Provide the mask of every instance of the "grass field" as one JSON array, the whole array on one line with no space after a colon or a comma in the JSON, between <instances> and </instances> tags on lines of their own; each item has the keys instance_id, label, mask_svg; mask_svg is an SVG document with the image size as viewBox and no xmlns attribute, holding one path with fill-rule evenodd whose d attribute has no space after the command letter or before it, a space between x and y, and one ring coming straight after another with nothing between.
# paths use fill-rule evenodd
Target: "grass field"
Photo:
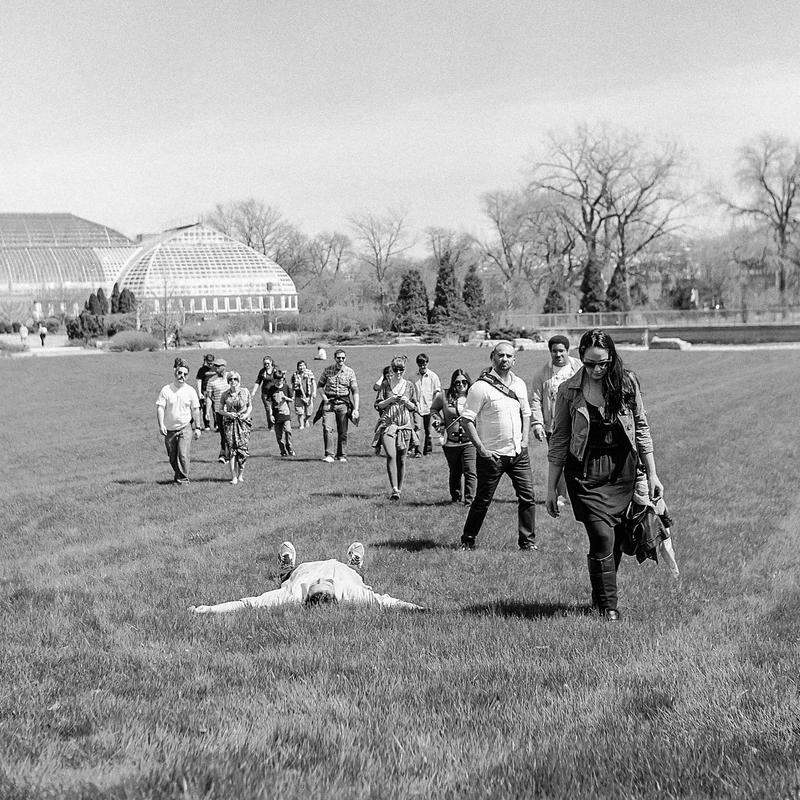
<instances>
[{"instance_id":1,"label":"grass field","mask_svg":"<svg viewBox=\"0 0 800 800\"><path fill-rule=\"evenodd\" d=\"M362 424L351 436L349 464L323 464L320 428L295 432L296 460L284 461L258 407L246 484L230 486L211 435L193 445L191 485L175 487L156 426L153 401L170 376L173 353L120 354L92 358L0 360L3 425L0 632L0 798L388 798L637 797L800 798L800 569L797 404L800 351L754 352L633 352L623 354L641 378L674 530L682 582L675 586L665 566L624 561L620 577L621 625L608 624L589 614L584 533L568 514L554 522L537 506L538 553L524 555L516 550L516 511L509 483L502 483L474 553L455 551L466 510L448 504L445 462L439 448L428 458L411 461L403 502L392 506L383 461L370 454L372 392L365 391ZM186 607L259 593L274 586L276 546L293 539L301 559L341 557L354 538L367 543L367 581L382 592L431 607L430 614L406 614L361 608L291 609L216 617L192 617ZM476 373L488 360L487 350L431 347L431 366L444 378L457 366ZM348 358L367 391L393 348L352 348ZM229 351L227 361L252 385L263 351ZM533 442L534 480L542 500L546 473L544 447ZM283 348L273 354L283 367L313 355L312 349ZM520 353L516 372L529 379L544 354Z\"/></svg>"}]
</instances>

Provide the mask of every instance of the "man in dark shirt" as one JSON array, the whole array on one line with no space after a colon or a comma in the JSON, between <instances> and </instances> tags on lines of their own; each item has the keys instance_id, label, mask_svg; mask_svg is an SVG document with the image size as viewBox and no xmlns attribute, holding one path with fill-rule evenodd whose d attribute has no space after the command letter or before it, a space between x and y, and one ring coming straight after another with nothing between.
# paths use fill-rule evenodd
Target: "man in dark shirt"
<instances>
[{"instance_id":1,"label":"man in dark shirt","mask_svg":"<svg viewBox=\"0 0 800 800\"><path fill-rule=\"evenodd\" d=\"M268 355L263 358L263 366L258 374L253 388L251 393L254 398L257 392L260 388L261 398L265 411L268 430L272 430L274 426L274 419L270 397L270 389L275 383L275 366L272 358Z\"/></svg>"},{"instance_id":2,"label":"man in dark shirt","mask_svg":"<svg viewBox=\"0 0 800 800\"><path fill-rule=\"evenodd\" d=\"M201 399L201 409L204 428L207 431L211 429L213 420L213 410L210 410L208 405L204 400L209 379L216 375L216 370L213 365L214 359L214 354L205 354L203 363L197 372L196 377L197 394Z\"/></svg>"}]
</instances>

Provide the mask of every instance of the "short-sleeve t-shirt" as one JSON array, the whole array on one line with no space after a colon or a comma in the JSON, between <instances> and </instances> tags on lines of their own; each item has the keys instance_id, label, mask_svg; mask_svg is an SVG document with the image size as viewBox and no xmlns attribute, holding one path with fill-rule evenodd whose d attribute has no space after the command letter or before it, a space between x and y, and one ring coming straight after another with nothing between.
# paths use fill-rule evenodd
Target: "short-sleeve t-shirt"
<instances>
[{"instance_id":1,"label":"short-sleeve t-shirt","mask_svg":"<svg viewBox=\"0 0 800 800\"><path fill-rule=\"evenodd\" d=\"M291 413L289 403L291 396L287 394L290 390L285 384L279 387L273 383L269 389L268 393L276 422L283 422L291 418Z\"/></svg>"},{"instance_id":2,"label":"short-sleeve t-shirt","mask_svg":"<svg viewBox=\"0 0 800 800\"><path fill-rule=\"evenodd\" d=\"M177 386L172 383L162 387L155 405L164 409L164 426L169 431L178 430L191 423L192 412L199 410L199 399L195 388L187 384Z\"/></svg>"}]
</instances>

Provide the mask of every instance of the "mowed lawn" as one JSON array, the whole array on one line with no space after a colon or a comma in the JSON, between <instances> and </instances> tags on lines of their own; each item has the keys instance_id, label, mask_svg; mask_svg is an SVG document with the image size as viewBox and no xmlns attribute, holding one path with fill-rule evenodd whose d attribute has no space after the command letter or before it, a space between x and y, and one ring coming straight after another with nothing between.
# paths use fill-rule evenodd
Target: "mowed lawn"
<instances>
[{"instance_id":1,"label":"mowed lawn","mask_svg":"<svg viewBox=\"0 0 800 800\"><path fill-rule=\"evenodd\" d=\"M449 505L443 453L410 462L403 502L391 505L383 460L371 454L373 383L396 348L349 348L348 357L362 384L363 423L351 433L349 464L322 464L321 428L294 432L297 459L281 460L259 404L245 484L230 486L211 434L194 444L190 486L174 487L155 419L154 400L170 377L173 352L0 361L3 431L0 587L0 798L306 798L650 797L800 798L800 588L800 504L797 493L800 351L622 352L640 376L668 502L675 518L675 544L683 580L676 586L665 565L624 560L620 578L621 625L608 624L589 613L585 534L568 513L555 522L537 505L538 553L523 554L516 549L516 510L509 484L503 481L473 554L455 550L466 509ZM214 617L189 615L187 606L257 594L276 585L275 549L285 538L294 541L301 559L342 558L352 539L367 544L367 581L378 590L430 607L427 613L398 613L369 608L290 609ZM488 361L488 350L431 346L431 366L445 379L456 366L476 374ZM264 351L230 351L224 355L250 388ZM271 354L286 368L303 356L318 373L309 348L278 348ZM535 484L544 500L545 448L532 441ZM546 355L520 352L516 371L528 380ZM192 375L199 365L200 351L190 351Z\"/></svg>"}]
</instances>

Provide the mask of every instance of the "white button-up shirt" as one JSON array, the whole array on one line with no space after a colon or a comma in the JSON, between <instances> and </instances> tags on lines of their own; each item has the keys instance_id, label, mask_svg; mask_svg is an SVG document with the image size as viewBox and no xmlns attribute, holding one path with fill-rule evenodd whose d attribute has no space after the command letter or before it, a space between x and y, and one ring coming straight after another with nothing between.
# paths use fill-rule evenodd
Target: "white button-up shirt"
<instances>
[{"instance_id":1,"label":"white button-up shirt","mask_svg":"<svg viewBox=\"0 0 800 800\"><path fill-rule=\"evenodd\" d=\"M503 383L517 395L519 402L508 397L485 381L477 380L470 387L462 417L474 423L479 437L485 448L495 455L513 456L519 454L522 448L522 417L530 417L531 413L526 383L511 371L504 382L494 369L490 372L495 378Z\"/></svg>"},{"instance_id":2,"label":"white button-up shirt","mask_svg":"<svg viewBox=\"0 0 800 800\"><path fill-rule=\"evenodd\" d=\"M440 379L436 373L428 369L424 375L417 373L414 378L414 383L417 388L418 398L418 414L423 415L431 414L431 405L436 394L442 392Z\"/></svg>"}]
</instances>

